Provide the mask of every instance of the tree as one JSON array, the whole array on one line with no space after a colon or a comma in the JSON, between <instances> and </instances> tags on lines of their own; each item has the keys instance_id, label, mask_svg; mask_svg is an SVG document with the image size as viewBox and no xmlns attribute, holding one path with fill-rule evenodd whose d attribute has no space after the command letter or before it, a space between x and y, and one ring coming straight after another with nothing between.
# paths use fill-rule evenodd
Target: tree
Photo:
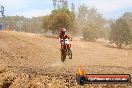
<instances>
[{"instance_id":1,"label":"tree","mask_svg":"<svg viewBox=\"0 0 132 88\"><path fill-rule=\"evenodd\" d=\"M9 30L21 31L26 32L41 33L43 33L42 24L42 17L37 17L27 18L23 16L7 16L6 19L5 23L6 25L6 29Z\"/></svg>"},{"instance_id":2,"label":"tree","mask_svg":"<svg viewBox=\"0 0 132 88\"><path fill-rule=\"evenodd\" d=\"M128 12L125 12L123 16L121 18L127 22L131 30L131 35L132 33L132 13Z\"/></svg>"},{"instance_id":3,"label":"tree","mask_svg":"<svg viewBox=\"0 0 132 88\"><path fill-rule=\"evenodd\" d=\"M75 14L67 8L63 8L59 9L55 9L51 12L50 16L46 17L48 16L44 16L43 19L43 27L45 30L49 30L53 32L51 33L58 34L58 32L59 32L61 27L65 27L67 30L72 32L74 29L73 30L74 26L75 22L74 24L75 20Z\"/></svg>"},{"instance_id":4,"label":"tree","mask_svg":"<svg viewBox=\"0 0 132 88\"><path fill-rule=\"evenodd\" d=\"M68 8L68 1L66 0L52 0L54 8L56 8L57 5L57 9L64 8Z\"/></svg>"},{"instance_id":5,"label":"tree","mask_svg":"<svg viewBox=\"0 0 132 88\"><path fill-rule=\"evenodd\" d=\"M70 11L67 9L63 9L61 10L57 10L57 12L53 15L52 16L53 20L52 18L53 22L52 20L52 28L51 26L53 33L58 32L61 27L65 27L68 31L70 27Z\"/></svg>"},{"instance_id":6,"label":"tree","mask_svg":"<svg viewBox=\"0 0 132 88\"><path fill-rule=\"evenodd\" d=\"M44 16L42 20L42 27L46 33L50 28L51 26L51 19L49 15L45 16Z\"/></svg>"},{"instance_id":7,"label":"tree","mask_svg":"<svg viewBox=\"0 0 132 88\"><path fill-rule=\"evenodd\" d=\"M83 4L84 5L80 5L80 7L78 9L77 20L79 24L79 28L80 30L79 31L81 35L84 30L83 29L86 25L87 27L88 22L89 24L93 23L97 25L100 30L106 29L104 27L106 21L105 20L102 16L102 15L98 13L96 8L92 7L93 8L89 8L87 5Z\"/></svg>"},{"instance_id":8,"label":"tree","mask_svg":"<svg viewBox=\"0 0 132 88\"><path fill-rule=\"evenodd\" d=\"M55 9L56 7L57 0L51 0L53 1L53 5Z\"/></svg>"},{"instance_id":9,"label":"tree","mask_svg":"<svg viewBox=\"0 0 132 88\"><path fill-rule=\"evenodd\" d=\"M119 19L114 23L111 25L111 30L110 39L111 43L115 43L116 44L118 48L122 48L123 44L126 45L130 44L131 42L132 37L130 32L130 28L125 20L124 20L120 18L121 19Z\"/></svg>"},{"instance_id":10,"label":"tree","mask_svg":"<svg viewBox=\"0 0 132 88\"><path fill-rule=\"evenodd\" d=\"M72 11L75 11L75 4L73 3L72 2L71 7Z\"/></svg>"},{"instance_id":11,"label":"tree","mask_svg":"<svg viewBox=\"0 0 132 88\"><path fill-rule=\"evenodd\" d=\"M83 34L83 36L84 40L88 41L92 41L93 42L97 39L99 38L99 33L100 35L99 31L100 33L98 26L96 24L92 23L88 24L82 29L84 29Z\"/></svg>"}]
</instances>

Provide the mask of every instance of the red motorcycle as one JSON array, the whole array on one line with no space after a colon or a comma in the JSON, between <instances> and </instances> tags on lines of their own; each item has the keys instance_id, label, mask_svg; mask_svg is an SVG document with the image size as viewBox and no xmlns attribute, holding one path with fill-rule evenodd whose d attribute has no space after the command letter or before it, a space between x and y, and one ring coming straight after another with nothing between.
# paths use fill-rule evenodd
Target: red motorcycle
<instances>
[{"instance_id":1,"label":"red motorcycle","mask_svg":"<svg viewBox=\"0 0 132 88\"><path fill-rule=\"evenodd\" d=\"M71 45L68 39L61 39L61 61L64 62L66 58L67 55L69 58L70 59L72 59L72 56Z\"/></svg>"}]
</instances>

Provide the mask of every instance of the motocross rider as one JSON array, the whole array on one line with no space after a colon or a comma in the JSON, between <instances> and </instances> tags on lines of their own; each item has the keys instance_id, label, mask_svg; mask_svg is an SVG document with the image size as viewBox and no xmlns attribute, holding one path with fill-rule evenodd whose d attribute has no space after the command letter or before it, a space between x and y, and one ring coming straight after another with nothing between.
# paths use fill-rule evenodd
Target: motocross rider
<instances>
[{"instance_id":1,"label":"motocross rider","mask_svg":"<svg viewBox=\"0 0 132 88\"><path fill-rule=\"evenodd\" d=\"M61 31L59 35L59 40L61 44L63 42L60 40L65 40L66 39L70 40L70 36L66 34L66 28L62 28L60 29ZM71 45L71 44L68 45L70 49ZM61 48L62 50L62 45Z\"/></svg>"}]
</instances>

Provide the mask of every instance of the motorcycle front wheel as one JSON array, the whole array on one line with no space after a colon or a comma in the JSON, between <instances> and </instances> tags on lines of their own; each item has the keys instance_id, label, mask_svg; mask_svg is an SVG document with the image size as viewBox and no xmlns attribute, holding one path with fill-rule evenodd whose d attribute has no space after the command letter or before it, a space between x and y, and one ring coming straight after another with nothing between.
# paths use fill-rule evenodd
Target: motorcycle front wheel
<instances>
[{"instance_id":1,"label":"motorcycle front wheel","mask_svg":"<svg viewBox=\"0 0 132 88\"><path fill-rule=\"evenodd\" d=\"M68 51L69 60L70 59L72 59L72 52L70 48Z\"/></svg>"},{"instance_id":2,"label":"motorcycle front wheel","mask_svg":"<svg viewBox=\"0 0 132 88\"><path fill-rule=\"evenodd\" d=\"M67 50L63 49L61 51L61 61L64 62L66 58L66 51Z\"/></svg>"}]
</instances>

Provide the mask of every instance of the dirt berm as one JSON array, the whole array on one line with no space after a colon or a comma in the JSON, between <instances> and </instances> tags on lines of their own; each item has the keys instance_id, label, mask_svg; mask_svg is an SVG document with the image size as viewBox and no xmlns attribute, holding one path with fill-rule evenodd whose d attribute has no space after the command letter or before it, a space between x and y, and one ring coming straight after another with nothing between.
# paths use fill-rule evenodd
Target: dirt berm
<instances>
[{"instance_id":1,"label":"dirt berm","mask_svg":"<svg viewBox=\"0 0 132 88\"><path fill-rule=\"evenodd\" d=\"M100 43L83 42L78 39L74 38L72 42L73 59L66 59L66 61L65 62L61 62L60 57L60 45L58 40L54 38L48 38L41 35L29 33L16 32L12 32L2 31L4 32L0 32L0 88L53 88L104 88L132 88L132 84L113 84L115 85L109 84L88 84L84 86L80 86L76 84L75 77L75 75L79 66L86 68L88 74L93 73L97 74L99 73L108 74L106 73L113 74L121 74L123 73L132 75L132 50L119 49L106 47L104 44Z\"/></svg>"}]
</instances>

